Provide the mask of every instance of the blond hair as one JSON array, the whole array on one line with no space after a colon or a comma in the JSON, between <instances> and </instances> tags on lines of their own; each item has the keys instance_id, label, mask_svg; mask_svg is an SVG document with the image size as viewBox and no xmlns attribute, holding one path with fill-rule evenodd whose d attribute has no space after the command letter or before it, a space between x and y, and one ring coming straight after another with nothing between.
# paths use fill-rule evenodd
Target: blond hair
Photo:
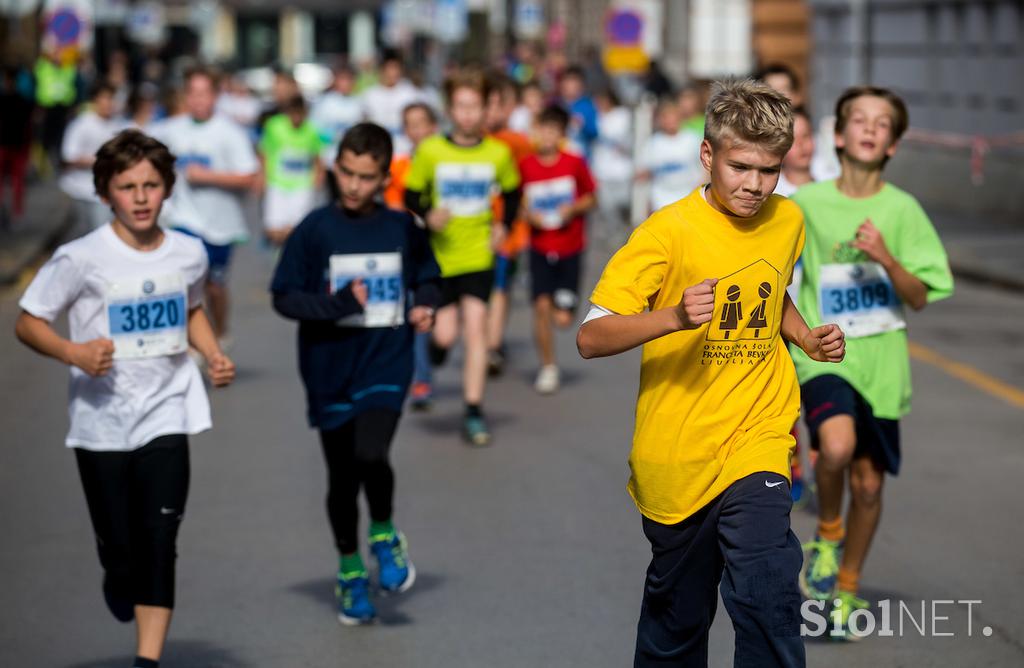
<instances>
[{"instance_id":1,"label":"blond hair","mask_svg":"<svg viewBox=\"0 0 1024 668\"><path fill-rule=\"evenodd\" d=\"M764 150L774 154L784 155L793 143L793 118L792 105L787 98L762 82L751 79L732 79L713 83L711 96L706 109L705 138L716 148L724 146L726 141L754 144Z\"/></svg>"}]
</instances>

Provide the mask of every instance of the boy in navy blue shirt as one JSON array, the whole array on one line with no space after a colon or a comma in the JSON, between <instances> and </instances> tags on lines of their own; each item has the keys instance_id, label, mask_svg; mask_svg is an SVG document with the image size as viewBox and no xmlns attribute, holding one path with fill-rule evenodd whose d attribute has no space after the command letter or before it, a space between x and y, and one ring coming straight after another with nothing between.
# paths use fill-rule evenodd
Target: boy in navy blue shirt
<instances>
[{"instance_id":1,"label":"boy in navy blue shirt","mask_svg":"<svg viewBox=\"0 0 1024 668\"><path fill-rule=\"evenodd\" d=\"M284 317L299 321L298 341L300 373L306 390L309 423L319 431L329 475L328 512L340 560L336 592L339 620L346 626L371 622L377 617L370 598L367 572L359 552L357 497L363 488L370 512L370 549L378 561L380 589L391 592L406 591L413 583L416 571L409 560L405 536L392 525L394 476L387 457L413 373L413 333L430 331L439 297L439 269L429 245L426 232L409 213L390 210L377 202L388 181L392 150L390 134L379 126L364 122L348 130L340 145L333 171L340 192L339 201L311 212L289 237L283 249L271 286L274 309Z\"/></svg>"}]
</instances>

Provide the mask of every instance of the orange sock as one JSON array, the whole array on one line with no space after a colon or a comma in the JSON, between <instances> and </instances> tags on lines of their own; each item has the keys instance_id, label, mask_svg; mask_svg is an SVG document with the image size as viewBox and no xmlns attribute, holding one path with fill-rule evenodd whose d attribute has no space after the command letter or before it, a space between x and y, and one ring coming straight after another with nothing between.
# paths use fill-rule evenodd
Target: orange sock
<instances>
[{"instance_id":1,"label":"orange sock","mask_svg":"<svg viewBox=\"0 0 1024 668\"><path fill-rule=\"evenodd\" d=\"M837 577L837 582L836 586L837 590L853 594L856 594L859 584L859 572L840 567Z\"/></svg>"},{"instance_id":2,"label":"orange sock","mask_svg":"<svg viewBox=\"0 0 1024 668\"><path fill-rule=\"evenodd\" d=\"M820 537L824 539L836 542L841 541L845 535L842 518L838 517L833 521L818 520L817 532Z\"/></svg>"}]
</instances>

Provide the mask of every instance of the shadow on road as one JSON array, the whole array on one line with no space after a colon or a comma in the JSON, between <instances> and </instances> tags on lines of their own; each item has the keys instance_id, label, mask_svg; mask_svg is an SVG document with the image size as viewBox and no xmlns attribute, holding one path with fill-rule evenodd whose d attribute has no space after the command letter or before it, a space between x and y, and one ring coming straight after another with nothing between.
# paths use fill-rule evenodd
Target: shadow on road
<instances>
[{"instance_id":1,"label":"shadow on road","mask_svg":"<svg viewBox=\"0 0 1024 668\"><path fill-rule=\"evenodd\" d=\"M390 626L399 626L413 623L413 619L401 611L401 606L409 599L434 590L443 584L445 578L432 574L419 572L414 585L408 592L392 595L383 595L379 593L372 598L381 623ZM318 578L288 586L288 590L306 596L319 604L333 608L336 604L334 592L335 583L333 579Z\"/></svg>"},{"instance_id":2,"label":"shadow on road","mask_svg":"<svg viewBox=\"0 0 1024 668\"><path fill-rule=\"evenodd\" d=\"M216 646L206 641L198 640L172 640L167 642L164 652L164 657L170 665L188 666L192 668L248 668L251 664L245 664L230 651ZM122 668L131 665L134 655L120 656L94 660L69 665L65 668Z\"/></svg>"}]
</instances>

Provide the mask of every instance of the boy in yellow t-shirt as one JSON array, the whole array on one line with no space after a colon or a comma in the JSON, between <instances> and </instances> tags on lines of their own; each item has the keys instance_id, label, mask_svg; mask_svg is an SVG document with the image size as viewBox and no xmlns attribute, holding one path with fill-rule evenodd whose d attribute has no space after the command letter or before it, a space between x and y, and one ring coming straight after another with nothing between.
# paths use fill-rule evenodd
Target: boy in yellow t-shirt
<instances>
[{"instance_id":1,"label":"boy in yellow t-shirt","mask_svg":"<svg viewBox=\"0 0 1024 668\"><path fill-rule=\"evenodd\" d=\"M718 83L707 108L705 137L699 150L702 164L712 181L651 216L609 262L591 297L593 306L578 334L577 344L584 358L613 355L644 345L628 488L643 516L643 529L653 548L637 635L635 666L706 663L708 635L717 603L716 583L736 629L736 665L804 666L797 578L801 563L801 546L790 529L789 455L794 443L790 431L799 414L799 386L783 337L820 362L841 362L845 347L843 331L831 323L810 330L785 291L804 241L803 219L798 206L773 194L783 158L792 143L792 113L789 101L763 84L748 80Z\"/></svg>"}]
</instances>

